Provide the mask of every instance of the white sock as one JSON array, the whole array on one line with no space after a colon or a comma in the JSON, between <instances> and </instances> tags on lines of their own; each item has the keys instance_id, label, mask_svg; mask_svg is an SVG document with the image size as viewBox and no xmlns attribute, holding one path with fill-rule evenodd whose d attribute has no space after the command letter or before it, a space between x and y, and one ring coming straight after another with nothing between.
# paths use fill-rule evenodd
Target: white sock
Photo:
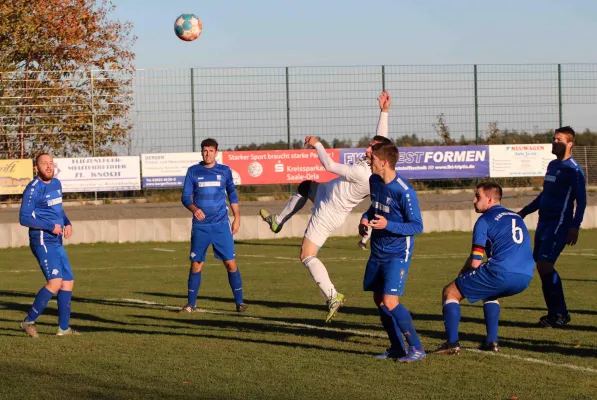
<instances>
[{"instance_id":1,"label":"white sock","mask_svg":"<svg viewBox=\"0 0 597 400\"><path fill-rule=\"evenodd\" d=\"M276 218L276 222L280 225L282 225L288 220L296 213L304 207L308 200L308 198L304 197L298 193L295 193L290 199L284 209L278 214Z\"/></svg>"},{"instance_id":2,"label":"white sock","mask_svg":"<svg viewBox=\"0 0 597 400\"><path fill-rule=\"evenodd\" d=\"M337 292L329 277L328 273L323 263L315 256L305 258L302 262L308 270L319 288L322 296L326 301L326 302L333 298L337 296Z\"/></svg>"}]
</instances>

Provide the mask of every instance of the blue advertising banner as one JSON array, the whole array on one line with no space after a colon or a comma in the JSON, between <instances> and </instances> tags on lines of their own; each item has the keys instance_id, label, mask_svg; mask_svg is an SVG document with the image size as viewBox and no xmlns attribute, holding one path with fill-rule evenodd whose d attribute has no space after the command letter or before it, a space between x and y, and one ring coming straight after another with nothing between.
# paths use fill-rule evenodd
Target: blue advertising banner
<instances>
[{"instance_id":1,"label":"blue advertising banner","mask_svg":"<svg viewBox=\"0 0 597 400\"><path fill-rule=\"evenodd\" d=\"M409 147L399 148L399 158L395 169L400 175L408 179L444 179L489 177L489 146L483 145L481 146L443 146L421 147ZM365 148L356 148L354 149L340 149L340 162L344 164L352 163L359 158L364 156Z\"/></svg>"}]
</instances>

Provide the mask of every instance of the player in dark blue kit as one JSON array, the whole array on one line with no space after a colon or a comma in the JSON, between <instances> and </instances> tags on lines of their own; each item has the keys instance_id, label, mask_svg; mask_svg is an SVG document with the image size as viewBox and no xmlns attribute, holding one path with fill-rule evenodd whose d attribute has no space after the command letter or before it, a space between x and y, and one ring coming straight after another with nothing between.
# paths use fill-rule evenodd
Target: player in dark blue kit
<instances>
[{"instance_id":1,"label":"player in dark blue kit","mask_svg":"<svg viewBox=\"0 0 597 400\"><path fill-rule=\"evenodd\" d=\"M471 254L460 272L458 277L444 288L442 295L444 322L448 340L435 353L452 355L459 354L460 350L458 327L460 320L460 301L465 298L472 304L482 299L487 333L486 340L481 346L482 350L498 352L498 324L500 312L499 298L512 296L521 292L527 288L533 276L534 268L530 236L524 223L518 214L501 206L502 189L498 184L487 182L478 185L475 193L474 204L475 211L482 214L474 225ZM488 261L483 263L483 257L486 253Z\"/></svg>"},{"instance_id":2,"label":"player in dark blue kit","mask_svg":"<svg viewBox=\"0 0 597 400\"><path fill-rule=\"evenodd\" d=\"M565 301L561 279L554 266L560 254L566 245L575 245L578 239L580 226L582 222L586 206L586 191L584 174L580 166L572 157L572 148L574 143L575 131L567 126L556 129L552 144L552 152L557 158L549 163L544 181L543 190L537 198L519 212L522 218L538 210L539 216L537 229L535 234L534 255L538 272L541 278L544 297L548 310L548 314L540 318L539 325L546 327L561 327L570 322L570 316ZM577 210L573 210L575 201Z\"/></svg>"},{"instance_id":3,"label":"player in dark blue kit","mask_svg":"<svg viewBox=\"0 0 597 400\"><path fill-rule=\"evenodd\" d=\"M376 356L376 358L393 358L400 362L408 363L423 359L425 352L415 329L410 312L398 301L404 292L404 288L414 248L414 236L423 232L423 224L416 193L407 181L396 173L395 168L398 158L398 149L392 143L380 143L373 146L371 156L371 170L373 174L370 178L371 207L362 217L359 227L359 232L362 237L367 233L367 227L371 227L371 254L366 267L363 285L365 291L373 291L373 299L379 310L381 322L389 337L391 345L384 354ZM408 343L407 351L402 337L403 333Z\"/></svg>"},{"instance_id":4,"label":"player in dark blue kit","mask_svg":"<svg viewBox=\"0 0 597 400\"><path fill-rule=\"evenodd\" d=\"M182 308L181 312L196 313L196 302L201 281L201 273L208 247L212 244L215 257L223 262L228 272L229 283L232 289L238 312L244 312L249 306L243 302L242 282L240 272L236 264L233 235L238 232L240 225L240 214L237 196L232 176L231 169L227 166L215 163L219 144L213 139L205 139L201 144L203 161L189 168L186 175L181 201L193 214L190 257L191 264L188 282L188 303ZM235 218L230 226L228 215L228 208L226 202L227 195Z\"/></svg>"},{"instance_id":5,"label":"player in dark blue kit","mask_svg":"<svg viewBox=\"0 0 597 400\"><path fill-rule=\"evenodd\" d=\"M23 193L19 216L20 224L29 228L30 247L42 270L47 281L46 285L37 293L34 302L25 319L21 323L21 327L31 338L38 338L35 322L40 314L44 311L50 299L57 294L58 314L59 323L58 336L75 335L80 334L69 326L71 310L71 302L74 278L68 258L63 245L63 235L67 240L72 234L72 225L65 213L62 206L62 187L60 181L54 177L54 165L52 157L46 153L42 153L35 158L36 178L28 184Z\"/></svg>"}]
</instances>

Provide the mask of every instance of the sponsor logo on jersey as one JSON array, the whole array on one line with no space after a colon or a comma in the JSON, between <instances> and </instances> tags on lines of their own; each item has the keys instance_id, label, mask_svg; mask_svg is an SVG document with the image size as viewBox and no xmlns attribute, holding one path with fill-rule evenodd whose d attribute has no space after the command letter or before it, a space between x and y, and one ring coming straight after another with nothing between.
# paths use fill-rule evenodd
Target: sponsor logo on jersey
<instances>
[{"instance_id":1,"label":"sponsor logo on jersey","mask_svg":"<svg viewBox=\"0 0 597 400\"><path fill-rule=\"evenodd\" d=\"M63 203L62 202L62 197L58 197L60 198L51 199L53 200L48 200L47 204L49 205L47 206L52 206Z\"/></svg>"},{"instance_id":2,"label":"sponsor logo on jersey","mask_svg":"<svg viewBox=\"0 0 597 400\"><path fill-rule=\"evenodd\" d=\"M200 182L198 183L198 187L219 187L221 186L221 182L219 181L209 181L205 182Z\"/></svg>"},{"instance_id":3,"label":"sponsor logo on jersey","mask_svg":"<svg viewBox=\"0 0 597 400\"><path fill-rule=\"evenodd\" d=\"M386 205L382 204L377 201L375 201L374 200L373 205L374 208L382 211L388 213L390 212L390 208Z\"/></svg>"}]
</instances>

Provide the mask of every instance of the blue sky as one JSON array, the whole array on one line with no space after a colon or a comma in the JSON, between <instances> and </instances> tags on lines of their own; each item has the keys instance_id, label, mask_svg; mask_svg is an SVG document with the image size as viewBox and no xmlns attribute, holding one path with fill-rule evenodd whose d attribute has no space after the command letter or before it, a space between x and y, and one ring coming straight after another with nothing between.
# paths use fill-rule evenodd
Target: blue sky
<instances>
[{"instance_id":1,"label":"blue sky","mask_svg":"<svg viewBox=\"0 0 597 400\"><path fill-rule=\"evenodd\" d=\"M297 0L293 1L253 0L211 0L201 1L173 0L114 0L117 7L113 17L135 23L134 32L139 38L135 47L137 68L276 66L378 65L447 64L570 63L597 62L594 42L597 35L597 1L583 0L554 1L550 0L504 0L500 1L466 0L380 0L373 2L350 0ZM200 38L190 43L179 40L173 33L173 21L182 12L192 12L202 19L204 30Z\"/></svg>"}]
</instances>

